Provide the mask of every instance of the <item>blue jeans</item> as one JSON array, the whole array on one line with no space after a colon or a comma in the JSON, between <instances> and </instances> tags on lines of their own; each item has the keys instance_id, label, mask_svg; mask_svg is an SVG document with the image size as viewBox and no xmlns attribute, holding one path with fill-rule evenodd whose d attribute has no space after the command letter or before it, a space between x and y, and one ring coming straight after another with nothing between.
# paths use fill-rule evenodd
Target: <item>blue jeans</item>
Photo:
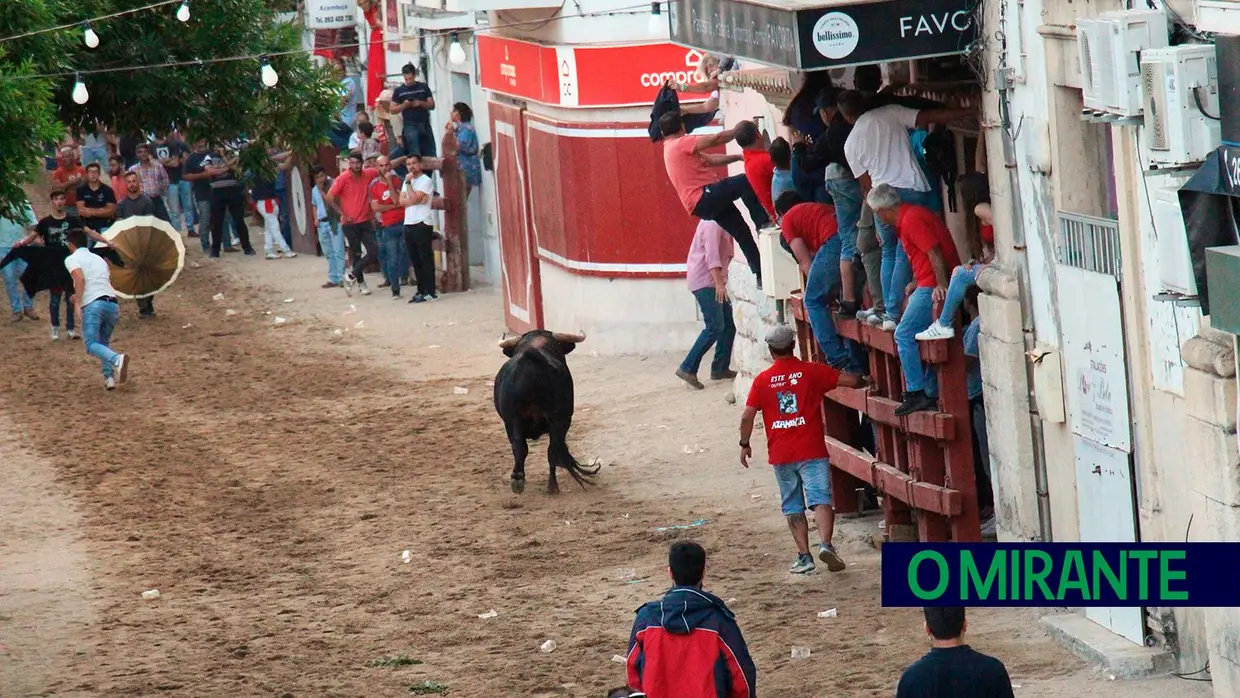
<instances>
[{"instance_id":1,"label":"blue jeans","mask_svg":"<svg viewBox=\"0 0 1240 698\"><path fill-rule=\"evenodd\" d=\"M918 287L909 298L903 315L895 331L894 336L905 384L905 389L910 392L923 390L932 398L937 395L937 386L933 367L927 368L922 364L919 348L915 335L929 327L933 319L932 287Z\"/></svg>"},{"instance_id":2,"label":"blue jeans","mask_svg":"<svg viewBox=\"0 0 1240 698\"><path fill-rule=\"evenodd\" d=\"M695 375L707 351L714 345L715 351L711 367L712 377L721 375L729 370L736 331L730 302L721 303L717 300L714 287L707 287L692 292L700 309L705 323L705 327L680 365L681 371Z\"/></svg>"},{"instance_id":3,"label":"blue jeans","mask_svg":"<svg viewBox=\"0 0 1240 698\"><path fill-rule=\"evenodd\" d=\"M82 147L81 152L81 166L85 167L93 163L100 164L106 175L108 164L108 159L109 155L107 146Z\"/></svg>"},{"instance_id":4,"label":"blue jeans","mask_svg":"<svg viewBox=\"0 0 1240 698\"><path fill-rule=\"evenodd\" d=\"M840 259L850 262L857 254L858 225L863 205L860 183L855 179L848 178L844 179L827 179L826 187L833 199L838 223L838 235L841 239Z\"/></svg>"},{"instance_id":5,"label":"blue jeans","mask_svg":"<svg viewBox=\"0 0 1240 698\"><path fill-rule=\"evenodd\" d=\"M193 230L196 210L195 208L191 182L184 180L170 183L165 199L171 224L175 230L182 230L182 220L184 220L184 230L188 232Z\"/></svg>"},{"instance_id":6,"label":"blue jeans","mask_svg":"<svg viewBox=\"0 0 1240 698\"><path fill-rule=\"evenodd\" d=\"M975 283L977 274L985 265L979 263L971 266L960 266L953 270L948 288L947 293L939 319L939 324L945 326L951 326L958 310L963 302L967 289Z\"/></svg>"},{"instance_id":7,"label":"blue jeans","mask_svg":"<svg viewBox=\"0 0 1240 698\"><path fill-rule=\"evenodd\" d=\"M783 464L772 464L781 495L781 511L786 516L793 516L803 514L807 505L811 509L821 506L830 506L832 502L828 460L824 458Z\"/></svg>"},{"instance_id":8,"label":"blue jeans","mask_svg":"<svg viewBox=\"0 0 1240 698\"><path fill-rule=\"evenodd\" d=\"M831 289L840 283L840 256L841 240L838 234L828 239L819 249L812 260L805 285L803 303L814 335L828 363L839 369L846 370L850 368L851 354L838 334L828 304L828 295Z\"/></svg>"},{"instance_id":9,"label":"blue jeans","mask_svg":"<svg viewBox=\"0 0 1240 698\"><path fill-rule=\"evenodd\" d=\"M328 263L328 278L330 283L339 284L343 279L345 264L345 243L343 233L338 223L334 225L327 221L318 221L318 237L322 252Z\"/></svg>"},{"instance_id":10,"label":"blue jeans","mask_svg":"<svg viewBox=\"0 0 1240 698\"><path fill-rule=\"evenodd\" d=\"M880 276L886 313L893 318L899 318L905 288L912 278L911 266L895 228L887 225L875 215L875 223L882 247L882 258ZM920 205L935 211L942 210L941 199L937 187L932 187L930 191L920 192L910 189L896 188L903 203Z\"/></svg>"},{"instance_id":11,"label":"blue jeans","mask_svg":"<svg viewBox=\"0 0 1240 698\"><path fill-rule=\"evenodd\" d=\"M68 331L74 331L76 324L74 304L71 299L72 295L72 291L65 291L57 292L52 289L49 293L49 311L52 328L57 328L61 325L59 316L62 294L67 306L66 315L66 327Z\"/></svg>"},{"instance_id":12,"label":"blue jeans","mask_svg":"<svg viewBox=\"0 0 1240 698\"><path fill-rule=\"evenodd\" d=\"M4 286L12 312L17 313L33 308L32 300L26 293L20 282L20 278L27 266L24 260L14 260L0 271L3 277ZM0 248L0 259L9 253L12 248Z\"/></svg>"},{"instance_id":13,"label":"blue jeans","mask_svg":"<svg viewBox=\"0 0 1240 698\"><path fill-rule=\"evenodd\" d=\"M101 361L104 378L113 377L115 359L119 355L109 347L111 337L119 318L119 306L114 302L102 300L95 300L85 306L82 312L83 324L82 333L86 352Z\"/></svg>"},{"instance_id":14,"label":"blue jeans","mask_svg":"<svg viewBox=\"0 0 1240 698\"><path fill-rule=\"evenodd\" d=\"M402 223L381 228L379 232L379 247L380 265L386 281L390 284L393 294L397 294L400 289L401 279L408 268L408 257L403 248L404 227Z\"/></svg>"}]
</instances>

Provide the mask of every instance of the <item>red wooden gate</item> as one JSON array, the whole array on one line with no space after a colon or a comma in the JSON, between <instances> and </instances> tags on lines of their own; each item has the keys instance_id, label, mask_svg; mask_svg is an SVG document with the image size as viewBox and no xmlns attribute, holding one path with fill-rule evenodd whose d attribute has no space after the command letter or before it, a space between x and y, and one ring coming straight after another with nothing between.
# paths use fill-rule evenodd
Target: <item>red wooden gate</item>
<instances>
[{"instance_id":1,"label":"red wooden gate","mask_svg":"<svg viewBox=\"0 0 1240 698\"><path fill-rule=\"evenodd\" d=\"M959 322L955 339L920 343L922 360L934 366L937 374L941 412L921 411L902 417L894 415L903 391L903 381L893 335L859 321L833 316L840 336L861 343L869 353L871 385L858 389L840 387L830 393L823 405L835 506L838 513L852 513L858 510L857 489L865 482L881 493L888 540L912 540L915 529L917 540L969 542L981 541L978 499L974 471L971 417L965 375L966 369ZM798 296L788 301L796 318L802 356L804 360L820 360L819 351ZM874 457L859 448L860 422L858 413L864 413L876 427L877 453Z\"/></svg>"}]
</instances>

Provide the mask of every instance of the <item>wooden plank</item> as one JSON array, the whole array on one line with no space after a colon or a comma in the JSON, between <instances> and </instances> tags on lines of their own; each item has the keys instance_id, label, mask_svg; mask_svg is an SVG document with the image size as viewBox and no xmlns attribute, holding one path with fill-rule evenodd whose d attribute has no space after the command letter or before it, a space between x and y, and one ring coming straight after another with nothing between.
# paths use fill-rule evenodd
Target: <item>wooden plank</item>
<instances>
[{"instance_id":1,"label":"wooden plank","mask_svg":"<svg viewBox=\"0 0 1240 698\"><path fill-rule=\"evenodd\" d=\"M918 412L902 417L896 416L895 411L900 403L894 400L871 394L867 397L867 404L864 410L871 420L904 430L908 432L941 441L952 441L956 434L956 420L951 414L927 411ZM829 396L835 396L833 391Z\"/></svg>"},{"instance_id":2,"label":"wooden plank","mask_svg":"<svg viewBox=\"0 0 1240 698\"><path fill-rule=\"evenodd\" d=\"M856 478L869 483L882 493L921 510L948 517L959 516L963 508L963 498L958 491L927 483L915 481L911 476L888 464L879 462L867 454L828 437L827 444L831 466L843 471Z\"/></svg>"},{"instance_id":3,"label":"wooden plank","mask_svg":"<svg viewBox=\"0 0 1240 698\"><path fill-rule=\"evenodd\" d=\"M876 462L872 456L828 436L826 442L831 466L844 471L855 477L874 486L872 470Z\"/></svg>"}]
</instances>

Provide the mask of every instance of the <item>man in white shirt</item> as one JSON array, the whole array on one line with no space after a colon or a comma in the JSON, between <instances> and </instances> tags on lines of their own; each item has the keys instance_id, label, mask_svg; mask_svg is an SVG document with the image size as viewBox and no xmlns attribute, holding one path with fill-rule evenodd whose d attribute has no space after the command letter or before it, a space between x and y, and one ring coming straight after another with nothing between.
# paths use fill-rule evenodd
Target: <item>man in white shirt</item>
<instances>
[{"instance_id":1,"label":"man in white shirt","mask_svg":"<svg viewBox=\"0 0 1240 698\"><path fill-rule=\"evenodd\" d=\"M432 244L434 237L432 206L433 188L431 178L423 172L420 159L410 158L406 163L409 171L401 192L400 205L404 207L404 234L417 284L417 291L409 302L418 303L437 300L436 285L436 272Z\"/></svg>"},{"instance_id":2,"label":"man in white shirt","mask_svg":"<svg viewBox=\"0 0 1240 698\"><path fill-rule=\"evenodd\" d=\"M76 308L77 324L82 328L83 340L87 352L100 360L107 390L113 390L118 384L126 382L129 360L127 355L114 352L109 346L111 337L119 318L117 293L110 283L110 269L105 259L87 250L87 235L82 229L73 229L67 233L67 245L71 253L65 260L65 266L73 279L74 289L72 307Z\"/></svg>"},{"instance_id":3,"label":"man in white shirt","mask_svg":"<svg viewBox=\"0 0 1240 698\"><path fill-rule=\"evenodd\" d=\"M955 120L977 116L974 109L916 109L894 104L867 110L865 96L851 89L838 97L839 113L854 126L845 143L845 156L853 174L860 183L863 201L874 186L885 184L896 189L903 202L922 206L937 212L942 211L942 199L939 187L929 181L914 152L909 131L937 124L946 125ZM912 277L911 267L894 228L874 218L882 246L881 281L884 297L885 315L879 319L881 328L893 332L901 315L905 289Z\"/></svg>"}]
</instances>

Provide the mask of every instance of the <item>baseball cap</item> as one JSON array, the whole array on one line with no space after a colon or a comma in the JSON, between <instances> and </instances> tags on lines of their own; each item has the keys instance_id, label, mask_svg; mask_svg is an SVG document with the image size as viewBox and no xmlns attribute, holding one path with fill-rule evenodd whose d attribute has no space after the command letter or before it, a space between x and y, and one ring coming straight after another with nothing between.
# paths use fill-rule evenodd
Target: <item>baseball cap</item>
<instances>
[{"instance_id":1,"label":"baseball cap","mask_svg":"<svg viewBox=\"0 0 1240 698\"><path fill-rule=\"evenodd\" d=\"M789 349L795 344L796 338L796 333L790 326L780 324L776 326L767 332L765 340L769 346L778 350L785 350Z\"/></svg>"}]
</instances>

